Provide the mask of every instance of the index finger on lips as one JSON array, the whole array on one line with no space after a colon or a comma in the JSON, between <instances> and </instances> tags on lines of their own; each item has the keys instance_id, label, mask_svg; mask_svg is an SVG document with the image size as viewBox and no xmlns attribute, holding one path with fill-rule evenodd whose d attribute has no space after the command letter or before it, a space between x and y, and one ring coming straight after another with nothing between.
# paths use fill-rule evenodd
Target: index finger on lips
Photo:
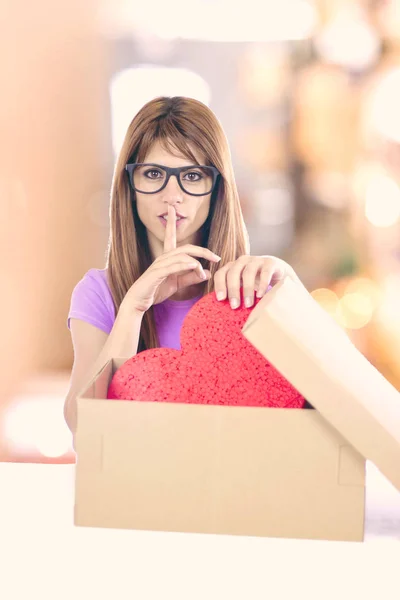
<instances>
[{"instance_id":1,"label":"index finger on lips","mask_svg":"<svg viewBox=\"0 0 400 600\"><path fill-rule=\"evenodd\" d=\"M164 252L168 252L176 249L176 213L175 208L170 205L168 207L168 217L166 227L164 242Z\"/></svg>"}]
</instances>

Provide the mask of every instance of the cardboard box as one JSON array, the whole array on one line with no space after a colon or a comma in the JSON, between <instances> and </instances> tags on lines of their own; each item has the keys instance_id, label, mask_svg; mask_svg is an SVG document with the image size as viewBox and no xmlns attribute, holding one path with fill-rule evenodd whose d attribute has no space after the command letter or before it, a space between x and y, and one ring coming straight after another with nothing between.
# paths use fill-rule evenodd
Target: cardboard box
<instances>
[{"instance_id":1,"label":"cardboard box","mask_svg":"<svg viewBox=\"0 0 400 600\"><path fill-rule=\"evenodd\" d=\"M400 490L400 395L354 347L345 334L302 287L287 279L271 289L253 312L243 330L245 336L309 401L316 409L289 409L156 403L105 400L112 375L127 358L117 358L107 363L78 401L78 426L75 443L77 455L75 499L75 525L147 530L354 541L363 541L365 497L365 458L371 459Z\"/></svg>"}]
</instances>

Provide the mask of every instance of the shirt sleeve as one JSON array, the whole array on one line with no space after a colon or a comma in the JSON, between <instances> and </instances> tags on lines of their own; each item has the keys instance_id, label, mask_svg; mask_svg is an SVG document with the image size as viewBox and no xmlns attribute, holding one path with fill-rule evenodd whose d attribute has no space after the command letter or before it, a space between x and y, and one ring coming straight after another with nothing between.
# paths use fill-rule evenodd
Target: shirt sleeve
<instances>
[{"instance_id":1,"label":"shirt sleeve","mask_svg":"<svg viewBox=\"0 0 400 600\"><path fill-rule=\"evenodd\" d=\"M67 323L68 328L70 329L70 319L74 318L82 320L96 327L109 334L115 321L114 308L110 291L106 282L99 271L91 270L81 279L75 287L72 293Z\"/></svg>"}]
</instances>

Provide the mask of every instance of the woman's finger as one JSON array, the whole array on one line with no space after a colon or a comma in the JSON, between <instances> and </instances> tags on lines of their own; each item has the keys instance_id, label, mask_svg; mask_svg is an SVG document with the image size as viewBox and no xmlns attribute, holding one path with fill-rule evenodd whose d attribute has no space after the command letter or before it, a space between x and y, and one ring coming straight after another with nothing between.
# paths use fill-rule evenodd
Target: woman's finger
<instances>
[{"instance_id":1,"label":"woman's finger","mask_svg":"<svg viewBox=\"0 0 400 600\"><path fill-rule=\"evenodd\" d=\"M179 278L179 288L182 288L201 283L204 280L200 278L197 271L193 270L193 271L186 273L182 274ZM204 270L204 275L205 273L206 280L209 280L211 276L210 270Z\"/></svg>"},{"instance_id":2,"label":"woman's finger","mask_svg":"<svg viewBox=\"0 0 400 600\"><path fill-rule=\"evenodd\" d=\"M174 207L168 204L168 215L164 240L164 252L169 252L172 250L176 249L176 212Z\"/></svg>"},{"instance_id":3,"label":"woman's finger","mask_svg":"<svg viewBox=\"0 0 400 600\"><path fill-rule=\"evenodd\" d=\"M221 301L227 299L227 287L226 276L228 271L233 264L233 262L230 262L225 265L216 271L214 275L214 289L216 294L217 300Z\"/></svg>"},{"instance_id":4,"label":"woman's finger","mask_svg":"<svg viewBox=\"0 0 400 600\"><path fill-rule=\"evenodd\" d=\"M167 268L171 265L181 261L194 265L199 277L200 281L204 281L206 278L203 267L199 261L188 255L183 253L178 254L162 255L156 264L154 263L155 267Z\"/></svg>"},{"instance_id":5,"label":"woman's finger","mask_svg":"<svg viewBox=\"0 0 400 600\"><path fill-rule=\"evenodd\" d=\"M183 260L179 260L169 265L164 265L156 267L152 271L153 276L158 283L166 279L168 276L186 272L189 271L196 271L197 277L199 277L197 269L198 265L196 262L191 263Z\"/></svg>"},{"instance_id":6,"label":"woman's finger","mask_svg":"<svg viewBox=\"0 0 400 600\"><path fill-rule=\"evenodd\" d=\"M184 253L194 257L203 258L212 262L218 263L222 258L208 249L198 246L187 244L174 249L168 252L168 255L174 255L180 253ZM161 257L164 257L164 253L163 255L155 260L160 260Z\"/></svg>"},{"instance_id":7,"label":"woman's finger","mask_svg":"<svg viewBox=\"0 0 400 600\"><path fill-rule=\"evenodd\" d=\"M228 271L226 276L227 288L228 295L230 303L232 309L235 309L239 307L241 303L241 295L240 291L242 278L242 273L248 261L248 257L240 257L231 267Z\"/></svg>"},{"instance_id":8,"label":"woman's finger","mask_svg":"<svg viewBox=\"0 0 400 600\"><path fill-rule=\"evenodd\" d=\"M261 270L260 279L257 292L257 298L262 298L267 292L269 285L278 281L284 276L284 272L282 268L272 264L266 263Z\"/></svg>"},{"instance_id":9,"label":"woman's finger","mask_svg":"<svg viewBox=\"0 0 400 600\"><path fill-rule=\"evenodd\" d=\"M263 266L263 260L253 260L247 264L244 268L242 275L244 303L247 308L249 308L254 305L255 292L257 288L257 279L261 279L258 276Z\"/></svg>"}]
</instances>

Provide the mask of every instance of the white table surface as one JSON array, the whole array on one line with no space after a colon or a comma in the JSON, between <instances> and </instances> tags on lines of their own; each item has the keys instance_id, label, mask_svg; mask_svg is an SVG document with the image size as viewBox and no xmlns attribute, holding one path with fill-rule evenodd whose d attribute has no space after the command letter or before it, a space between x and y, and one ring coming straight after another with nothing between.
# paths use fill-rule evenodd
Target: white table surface
<instances>
[{"instance_id":1,"label":"white table surface","mask_svg":"<svg viewBox=\"0 0 400 600\"><path fill-rule=\"evenodd\" d=\"M0 600L34 600L93 599L126 600L168 599L179 600L215 599L278 600L282 599L337 600L372 598L382 600L400 600L400 495L372 465L368 464L367 477L367 511L366 538L364 543L329 542L129 531L73 527L74 465L57 465L1 463L0 469Z\"/></svg>"}]
</instances>

